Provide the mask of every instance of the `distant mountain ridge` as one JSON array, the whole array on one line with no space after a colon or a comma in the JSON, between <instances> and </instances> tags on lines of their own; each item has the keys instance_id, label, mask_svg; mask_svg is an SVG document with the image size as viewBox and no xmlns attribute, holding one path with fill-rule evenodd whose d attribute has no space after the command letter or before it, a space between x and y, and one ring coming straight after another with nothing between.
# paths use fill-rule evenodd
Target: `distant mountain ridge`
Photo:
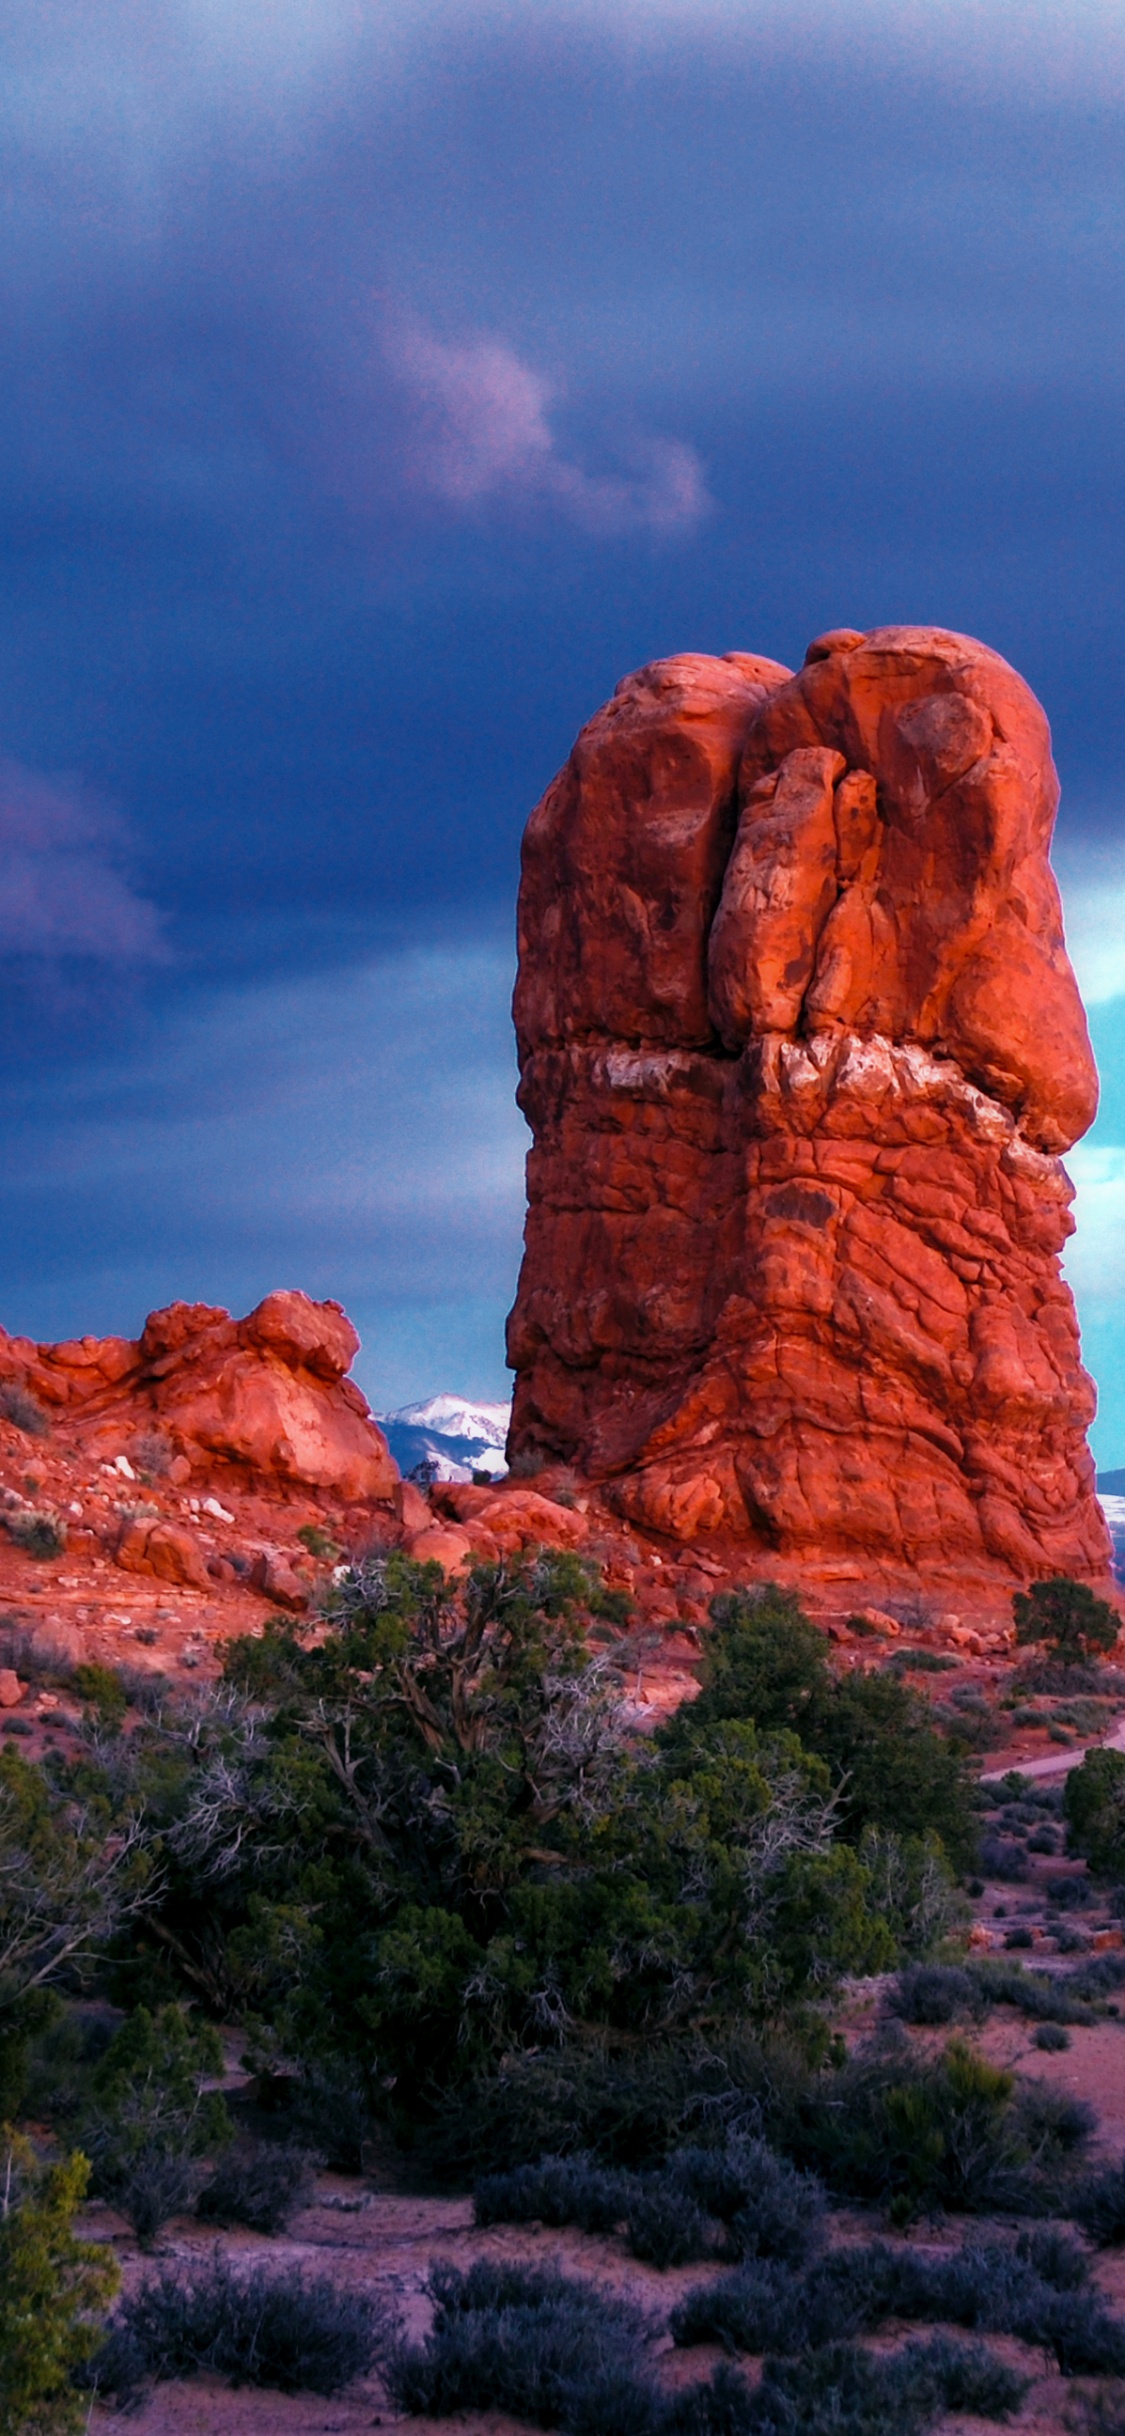
<instances>
[{"instance_id":1,"label":"distant mountain ridge","mask_svg":"<svg viewBox=\"0 0 1125 2436\"><path fill-rule=\"evenodd\" d=\"M438 1479L470 1481L474 1472L486 1472L499 1479L507 1470L505 1447L511 1412L509 1403L476 1402L450 1392L440 1392L425 1400L376 1417L400 1472L406 1477L422 1463L434 1464Z\"/></svg>"},{"instance_id":2,"label":"distant mountain ridge","mask_svg":"<svg viewBox=\"0 0 1125 2436\"><path fill-rule=\"evenodd\" d=\"M1115 1572L1119 1581L1125 1584L1125 1468L1097 1474L1096 1488L1110 1532L1114 1548Z\"/></svg>"}]
</instances>

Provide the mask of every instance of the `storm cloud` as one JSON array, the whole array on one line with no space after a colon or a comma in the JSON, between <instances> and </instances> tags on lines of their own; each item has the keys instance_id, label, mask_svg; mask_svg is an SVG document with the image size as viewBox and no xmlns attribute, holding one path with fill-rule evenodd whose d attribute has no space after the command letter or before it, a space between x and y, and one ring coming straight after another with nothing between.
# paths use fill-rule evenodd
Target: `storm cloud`
<instances>
[{"instance_id":1,"label":"storm cloud","mask_svg":"<svg viewBox=\"0 0 1125 2436\"><path fill-rule=\"evenodd\" d=\"M506 1001L520 828L580 726L626 670L670 650L756 649L793 664L823 627L918 619L978 633L1024 671L1051 715L1064 790L1058 861L1106 1080L1103 1117L1078 1162L1080 1228L1071 1263L1103 1389L1102 1459L1125 1462L1125 1296L1114 1263L1121 1188L1123 830L1125 26L1110 0L980 7L967 0L602 0L521 6L361 0L14 1L0 29L0 579L0 933L6 1153L0 1317L45 1334L139 1323L146 1301L171 1290L252 1300L281 1277L343 1294L395 1360L396 1400L440 1386L503 1393L501 1325L518 1255L518 1158ZM375 1004L420 1114L413 1129L369 1079ZM462 997L418 979L452 956L483 1015L469 1048Z\"/></svg>"}]
</instances>

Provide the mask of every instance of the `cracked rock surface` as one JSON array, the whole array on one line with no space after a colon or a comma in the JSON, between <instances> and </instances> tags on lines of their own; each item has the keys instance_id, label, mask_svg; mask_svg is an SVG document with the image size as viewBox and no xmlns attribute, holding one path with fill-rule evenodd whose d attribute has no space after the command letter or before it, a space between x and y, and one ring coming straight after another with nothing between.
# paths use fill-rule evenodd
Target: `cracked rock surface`
<instances>
[{"instance_id":1,"label":"cracked rock surface","mask_svg":"<svg viewBox=\"0 0 1125 2436\"><path fill-rule=\"evenodd\" d=\"M1073 1225L1062 1154L1092 1122L1098 1085L1048 856L1058 793L1045 714L1016 672L984 645L938 629L896 628L820 637L797 676L752 655L678 656L629 676L588 726L527 826L515 1004L523 1107L533 1131L526 1252L508 1339L517 1384L510 1454L524 1472L570 1464L633 1524L688 1542L715 1533L827 1583L861 1565L982 1587L1059 1572L1106 1584L1111 1558L1085 1435L1095 1402L1058 1256Z\"/></svg>"}]
</instances>

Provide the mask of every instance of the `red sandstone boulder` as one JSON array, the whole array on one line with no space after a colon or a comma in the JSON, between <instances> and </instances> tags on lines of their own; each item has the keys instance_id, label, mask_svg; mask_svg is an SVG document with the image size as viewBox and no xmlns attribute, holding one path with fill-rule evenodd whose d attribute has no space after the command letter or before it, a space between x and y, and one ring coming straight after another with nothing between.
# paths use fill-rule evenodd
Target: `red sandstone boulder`
<instances>
[{"instance_id":1,"label":"red sandstone boulder","mask_svg":"<svg viewBox=\"0 0 1125 2436\"><path fill-rule=\"evenodd\" d=\"M434 1519L429 1503L417 1484L409 1480L403 1480L396 1483L393 1496L393 1505L395 1517L408 1534L415 1534L429 1528Z\"/></svg>"},{"instance_id":2,"label":"red sandstone boulder","mask_svg":"<svg viewBox=\"0 0 1125 2436\"><path fill-rule=\"evenodd\" d=\"M210 1358L206 1347L198 1366L168 1382L158 1401L159 1417L180 1444L241 1465L254 1474L330 1490L349 1500L390 1498L397 1476L376 1425L355 1413L336 1390L333 1396L316 1377L263 1352L247 1360L242 1348L230 1359L223 1348Z\"/></svg>"},{"instance_id":3,"label":"red sandstone boulder","mask_svg":"<svg viewBox=\"0 0 1125 2436\"><path fill-rule=\"evenodd\" d=\"M419 1563L436 1562L449 1574L467 1570L477 1558L477 1551L468 1531L455 1524L435 1520L425 1528L408 1536L405 1543L406 1551L412 1560Z\"/></svg>"},{"instance_id":4,"label":"red sandstone boulder","mask_svg":"<svg viewBox=\"0 0 1125 2436\"><path fill-rule=\"evenodd\" d=\"M466 1526L471 1526L487 1505L495 1502L496 1490L494 1483L487 1486L453 1481L435 1481L429 1490L429 1505L434 1513L445 1515ZM411 1484L403 1483L404 1491Z\"/></svg>"},{"instance_id":5,"label":"red sandstone boulder","mask_svg":"<svg viewBox=\"0 0 1125 2436\"><path fill-rule=\"evenodd\" d=\"M527 1488L515 1488L491 1499L476 1512L470 1525L475 1537L482 1531L489 1533L504 1552L534 1545L575 1549L588 1537L589 1526L585 1515Z\"/></svg>"},{"instance_id":6,"label":"red sandstone boulder","mask_svg":"<svg viewBox=\"0 0 1125 2436\"><path fill-rule=\"evenodd\" d=\"M210 1588L206 1558L196 1535L186 1528L164 1521L150 1521L140 1518L126 1523L115 1552L118 1565L130 1572L151 1574L170 1583L202 1589Z\"/></svg>"},{"instance_id":7,"label":"red sandstone boulder","mask_svg":"<svg viewBox=\"0 0 1125 2436\"><path fill-rule=\"evenodd\" d=\"M854 1612L848 1621L851 1626L856 1626L886 1638L899 1637L902 1627L898 1620L888 1613L873 1606L868 1606Z\"/></svg>"},{"instance_id":8,"label":"red sandstone boulder","mask_svg":"<svg viewBox=\"0 0 1125 2436\"><path fill-rule=\"evenodd\" d=\"M270 1349L290 1371L308 1370L312 1375L332 1382L344 1377L360 1347L359 1336L340 1304L334 1302L314 1303L301 1292L275 1290L241 1323L240 1342Z\"/></svg>"},{"instance_id":9,"label":"red sandstone boulder","mask_svg":"<svg viewBox=\"0 0 1125 2436\"><path fill-rule=\"evenodd\" d=\"M340 1305L287 1291L271 1294L241 1323L220 1307L177 1303L148 1317L140 1341L86 1339L52 1347L0 1335L0 1380L11 1380L74 1422L90 1450L115 1456L148 1432L156 1432L174 1450L170 1476L182 1481L192 1461L216 1460L241 1466L248 1476L330 1492L346 1501L390 1502L399 1476L359 1389L345 1375L360 1341Z\"/></svg>"},{"instance_id":10,"label":"red sandstone boulder","mask_svg":"<svg viewBox=\"0 0 1125 2436\"><path fill-rule=\"evenodd\" d=\"M238 1343L238 1325L223 1307L178 1302L148 1315L137 1350L140 1362L152 1377L171 1375L180 1359L198 1359L197 1348L206 1341L214 1351L221 1345L232 1349Z\"/></svg>"},{"instance_id":11,"label":"red sandstone boulder","mask_svg":"<svg viewBox=\"0 0 1125 2436\"><path fill-rule=\"evenodd\" d=\"M629 679L589 727L528 827L520 910L520 1101L532 1127L526 1253L508 1341L517 1384L509 1453L524 1465L575 1464L628 1519L684 1541L715 1532L831 1580L922 1570L990 1581L1062 1572L1104 1580L1110 1555L1084 1435L1095 1405L1059 1260L1073 1192L1057 1156L1091 1121L1097 1082L1047 856L1057 794L1046 723L1033 695L996 653L934 629L822 637L795 679L761 661L678 659Z\"/></svg>"},{"instance_id":12,"label":"red sandstone boulder","mask_svg":"<svg viewBox=\"0 0 1125 2436\"><path fill-rule=\"evenodd\" d=\"M249 1578L252 1587L261 1591L274 1604L294 1613L304 1613L310 1605L310 1584L296 1570L292 1562L278 1550L267 1550L260 1553L252 1565Z\"/></svg>"}]
</instances>

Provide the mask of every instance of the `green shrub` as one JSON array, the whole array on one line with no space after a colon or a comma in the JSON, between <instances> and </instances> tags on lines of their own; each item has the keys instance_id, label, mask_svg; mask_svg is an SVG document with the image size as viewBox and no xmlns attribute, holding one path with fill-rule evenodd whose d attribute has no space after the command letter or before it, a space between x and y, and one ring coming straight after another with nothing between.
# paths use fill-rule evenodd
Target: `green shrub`
<instances>
[{"instance_id":1,"label":"green shrub","mask_svg":"<svg viewBox=\"0 0 1125 2436\"><path fill-rule=\"evenodd\" d=\"M261 2051L298 2061L307 2093L319 2074L354 2084L355 2152L375 2106L406 2141L441 2113L449 2094L486 2084L501 2060L596 2035L612 2050L688 2048L701 2029L712 2049L745 2023L769 2029L828 1995L843 1973L884 1968L901 1951L925 1951L950 1923L950 1877L937 1819L956 1847L961 1774L912 1694L892 1681L835 1686L818 1634L785 1606L737 1607L715 1629L712 1682L690 1713L653 1739L637 1737L623 1708L617 1646L591 1653L586 1627L607 1605L596 1571L570 1554L549 1553L476 1569L462 1590L397 1554L364 1558L328 1594L327 1628L278 1620L228 1649L222 1690L142 1717L129 1736L92 1738L69 1783L108 1837L127 1814L140 1849L161 1858L114 1948L112 1990L152 2016L185 1988L218 2018L240 2019ZM158 2140L146 2166L145 2221L167 2204L172 2144ZM104 1669L78 1682L105 1724L128 1688ZM61 1776L27 1771L46 1820L59 1813ZM918 1836L896 1833L908 1775L921 1788ZM646 2165L693 2136L690 2125L667 2119ZM548 2129L514 2163L584 2141L567 2123L563 2143ZM898 1793L877 1817L876 1785L897 1770Z\"/></svg>"},{"instance_id":2,"label":"green shrub","mask_svg":"<svg viewBox=\"0 0 1125 2436\"><path fill-rule=\"evenodd\" d=\"M814 2065L827 2043L818 2027L762 2030L736 2024L696 2035L616 2044L573 2043L536 2054L508 2057L502 2068L451 2094L420 2135L421 2153L436 2178L455 2182L475 2179L484 2160L501 2168L532 2163L543 2155L588 2152L602 2165L638 2170L654 2169L687 2142L722 2149L728 2140L768 2136L781 2147L815 2083Z\"/></svg>"},{"instance_id":3,"label":"green shrub","mask_svg":"<svg viewBox=\"0 0 1125 2436\"><path fill-rule=\"evenodd\" d=\"M938 2206L969 2212L1001 2206L1035 2210L1053 2193L1094 2126L1092 2111L1077 2101L995 2068L957 2038L937 2057L918 2056L903 2039L902 2045L861 2054L836 2076L830 2090L822 2083L807 2096L784 2143L803 2162L813 2166L839 2198L873 2201L888 2206L897 2221L906 2222L922 2210Z\"/></svg>"},{"instance_id":4,"label":"green shrub","mask_svg":"<svg viewBox=\"0 0 1125 2436\"><path fill-rule=\"evenodd\" d=\"M762 1589L721 1594L711 1604L715 1631L708 1637L699 1698L672 1717L659 1735L671 1748L720 1718L753 1719L762 1732L786 1728L798 1734L804 1747L825 1761L841 1793L846 1834L858 1843L866 1827L900 1836L906 1821L913 1837L937 1836L954 1867L967 1868L974 1858L976 1837L970 1786L961 1760L932 1725L926 1702L891 1673L858 1671L841 1679L833 1676L823 1635L809 1622L797 1598L773 1585Z\"/></svg>"},{"instance_id":5,"label":"green shrub","mask_svg":"<svg viewBox=\"0 0 1125 2436\"><path fill-rule=\"evenodd\" d=\"M818 1714L833 1685L824 1636L810 1623L797 1597L770 1584L752 1590L721 1593L711 1600L710 1613L714 1630L707 1641L699 1694L711 1715L753 1717L764 1727L785 1727L807 1740L807 1726ZM671 1719L669 1731L676 1731L677 1718Z\"/></svg>"},{"instance_id":6,"label":"green shrub","mask_svg":"<svg viewBox=\"0 0 1125 2436\"><path fill-rule=\"evenodd\" d=\"M162 1430L154 1428L139 1433L131 1442L128 1452L142 1479L161 1477L167 1472L173 1459L174 1450L172 1442Z\"/></svg>"},{"instance_id":7,"label":"green shrub","mask_svg":"<svg viewBox=\"0 0 1125 2436\"><path fill-rule=\"evenodd\" d=\"M585 2153L565 2158L544 2156L537 2165L526 2165L481 2177L474 2187L474 2219L478 2226L537 2221L551 2227L574 2225L586 2233L611 2233L625 2218L636 2178L600 2166Z\"/></svg>"},{"instance_id":8,"label":"green shrub","mask_svg":"<svg viewBox=\"0 0 1125 2436\"><path fill-rule=\"evenodd\" d=\"M227 1653L228 1680L267 1710L265 1726L249 1717L195 1773L169 1837L179 1874L164 1912L166 1954L189 1953L214 1982L213 2006L263 2017L291 2055L361 2060L404 2138L453 2086L484 2076L500 2057L561 2039L576 2023L614 2038L655 2038L749 2018L766 2022L830 1989L844 1970L872 1970L894 1957L894 1933L873 1899L874 1870L840 1834L829 1769L788 1733L719 1714L680 1740L644 1742L628 1728L612 1656L589 1653L583 1623L605 1603L592 1571L572 1556L553 1554L475 1569L460 1600L439 1571L395 1556L364 1560L331 1591L328 1634L281 1623Z\"/></svg>"},{"instance_id":9,"label":"green shrub","mask_svg":"<svg viewBox=\"0 0 1125 2436\"><path fill-rule=\"evenodd\" d=\"M0 1949L4 1964L0 1980L0 2082L12 2112L19 2104L29 2038L43 2027L51 2009L49 1991L60 1983L78 1984L116 1929L143 1907L152 1874L151 1851L129 1800L117 1800L107 1785L93 1799L65 1773L31 1765L8 1746L0 1752Z\"/></svg>"},{"instance_id":10,"label":"green shrub","mask_svg":"<svg viewBox=\"0 0 1125 2436\"><path fill-rule=\"evenodd\" d=\"M900 1956L925 1956L961 1926L967 1914L940 1837L931 1828L923 1835L903 1834L869 1824L863 1828L858 1845L858 1856L869 1877L869 1903L885 1922Z\"/></svg>"},{"instance_id":11,"label":"green shrub","mask_svg":"<svg viewBox=\"0 0 1125 2436\"><path fill-rule=\"evenodd\" d=\"M312 2162L306 2151L287 2145L260 2145L251 2150L239 2149L226 2155L199 2194L196 2211L202 2219L225 2226L240 2224L268 2236L285 2230L293 2214L309 2203L313 2188Z\"/></svg>"},{"instance_id":12,"label":"green shrub","mask_svg":"<svg viewBox=\"0 0 1125 2436\"><path fill-rule=\"evenodd\" d=\"M752 2389L724 2363L707 2384L687 2389L669 2405L665 2424L670 2436L918 2436L948 2410L1004 2419L1017 2409L1030 2383L982 2346L939 2335L926 2343L909 2343L896 2354L877 2358L849 2345L835 2345L799 2360L766 2360L760 2385Z\"/></svg>"},{"instance_id":13,"label":"green shrub","mask_svg":"<svg viewBox=\"0 0 1125 2436\"><path fill-rule=\"evenodd\" d=\"M1088 2003L1079 1999L1072 1982L1050 1973L1029 1971L1022 1965L991 1956L970 1963L967 1972L977 1993L977 2004L981 2014L994 2005L1009 2004L1032 2021L1085 2026L1095 2018Z\"/></svg>"},{"instance_id":14,"label":"green shrub","mask_svg":"<svg viewBox=\"0 0 1125 2436\"><path fill-rule=\"evenodd\" d=\"M33 1988L22 1992L0 2010L0 2122L10 2120L25 2111L32 2046L35 2037L51 2022L56 2010L56 2000L52 1991L46 1988Z\"/></svg>"},{"instance_id":15,"label":"green shrub","mask_svg":"<svg viewBox=\"0 0 1125 2436\"><path fill-rule=\"evenodd\" d=\"M902 2019L916 2025L948 2024L958 2017L980 2017L987 2008L980 1982L960 1967L935 1964L912 1964L899 1973L888 1994L888 2008Z\"/></svg>"},{"instance_id":16,"label":"green shrub","mask_svg":"<svg viewBox=\"0 0 1125 2436\"><path fill-rule=\"evenodd\" d=\"M659 2175L637 2180L630 2198L626 2228L629 2248L633 2256L664 2270L711 2256L714 2246L712 2229L705 2214L685 2188L670 2175Z\"/></svg>"},{"instance_id":17,"label":"green shrub","mask_svg":"<svg viewBox=\"0 0 1125 2436\"><path fill-rule=\"evenodd\" d=\"M1125 1875L1125 1753L1106 1748L1089 1751L1079 1766L1068 1773L1064 1793L1064 1807L1071 1847L1085 1857L1091 1868L1099 1874L1112 1877Z\"/></svg>"},{"instance_id":18,"label":"green shrub","mask_svg":"<svg viewBox=\"0 0 1125 2436\"><path fill-rule=\"evenodd\" d=\"M842 2076L836 2119L813 2124L814 2145L825 2142L827 2177L842 2191L849 2187L892 2205L904 2220L924 2205L977 2206L991 2202L1012 2160L1007 2134L1014 2076L994 2068L960 2041L952 2041L940 2058L928 2064L907 2056L857 2067Z\"/></svg>"},{"instance_id":19,"label":"green shrub","mask_svg":"<svg viewBox=\"0 0 1125 2436\"><path fill-rule=\"evenodd\" d=\"M1073 2217L1099 2246L1110 2247L1125 2240L1125 2160L1116 2165L1104 2168L1090 2175L1081 2187L1073 2202Z\"/></svg>"},{"instance_id":20,"label":"green shrub","mask_svg":"<svg viewBox=\"0 0 1125 2436\"><path fill-rule=\"evenodd\" d=\"M298 1529L296 1537L315 1559L334 1562L340 1557L340 1545L330 1532L322 1526L314 1524L305 1524Z\"/></svg>"},{"instance_id":21,"label":"green shrub","mask_svg":"<svg viewBox=\"0 0 1125 2436\"><path fill-rule=\"evenodd\" d=\"M72 2381L101 2339L98 2315L112 2300L120 2282L116 2262L103 2246L81 2242L73 2236L73 2218L85 2195L89 2172L87 2160L78 2153L47 2169L40 2167L29 2145L6 2128L0 2135L0 2426L14 2436L27 2429L54 2436L82 2428L88 2415Z\"/></svg>"},{"instance_id":22,"label":"green shrub","mask_svg":"<svg viewBox=\"0 0 1125 2436\"><path fill-rule=\"evenodd\" d=\"M25 2063L22 2102L25 2113L34 2121L49 2123L60 2136L70 2136L82 2112L91 2100L93 2074L119 2023L107 2008L92 2008L48 1998L49 2013L30 2040Z\"/></svg>"},{"instance_id":23,"label":"green shrub","mask_svg":"<svg viewBox=\"0 0 1125 2436\"><path fill-rule=\"evenodd\" d=\"M356 2061L346 2055L329 2055L305 2059L301 2074L292 2090L289 2124L297 2143L315 2152L329 2168L355 2174L362 2169L364 2148L373 2130L370 2096L362 2070Z\"/></svg>"},{"instance_id":24,"label":"green shrub","mask_svg":"<svg viewBox=\"0 0 1125 2436\"><path fill-rule=\"evenodd\" d=\"M565 1553L477 1567L463 1587L393 1552L349 1567L311 1627L285 1618L230 1647L222 1686L141 1714L129 1734L88 1734L78 1761L30 1770L0 1758L0 1857L9 1802L17 1889L36 1845L57 1862L57 1940L33 1962L36 1985L92 1960L116 1925L107 1990L150 2021L185 1991L216 2018L241 2022L249 2048L300 2073L292 2136L355 2164L376 2113L403 2142L477 2167L488 2146L474 2129L501 2076L518 2101L499 2130L498 2166L589 2147L605 2162L654 2169L675 2149L766 2129L755 2094L721 2061L753 2032L762 2046L798 2018L813 2040L817 2009L846 1972L869 1972L930 1949L951 1923L950 1865L974 1830L962 1773L914 1694L888 1678L835 1683L819 1635L776 1594L720 1610L701 1699L653 1738L638 1736L623 1703L618 1644L592 1649L587 1629L606 1601L594 1568ZM137 2130L129 2185L106 2125L90 2123L96 2169L148 2232L196 2178L192 2144ZM591 2128L548 2094L556 2054L584 2048ZM130 1686L98 1671L80 1683L105 1720ZM299 2119L322 2083L324 2130ZM915 1794L920 1832L897 1832Z\"/></svg>"},{"instance_id":25,"label":"green shrub","mask_svg":"<svg viewBox=\"0 0 1125 2436\"><path fill-rule=\"evenodd\" d=\"M552 2225L575 2224L588 2232L610 2232L623 2221L632 2254L662 2268L712 2256L728 2258L767 2257L800 2264L819 2243L824 2205L823 2193L814 2178L799 2172L760 2139L735 2138L722 2147L690 2147L674 2151L660 2170L642 2174L606 2170L587 2156L542 2159L539 2164L483 2177L475 2187L475 2212L477 2224L539 2220Z\"/></svg>"},{"instance_id":26,"label":"green shrub","mask_svg":"<svg viewBox=\"0 0 1125 2436\"><path fill-rule=\"evenodd\" d=\"M27 1389L14 1382L7 1382L0 1386L0 1415L26 1435L41 1437L49 1435L50 1423L48 1415L36 1397Z\"/></svg>"},{"instance_id":27,"label":"green shrub","mask_svg":"<svg viewBox=\"0 0 1125 2436\"><path fill-rule=\"evenodd\" d=\"M1115 1646L1121 1622L1113 1606L1096 1596L1089 1586L1064 1576L1034 1583L1028 1592L1015 1592L1013 1602L1017 1641L1022 1645L1045 1644L1050 1655L1064 1665L1103 1656Z\"/></svg>"},{"instance_id":28,"label":"green shrub","mask_svg":"<svg viewBox=\"0 0 1125 2436\"><path fill-rule=\"evenodd\" d=\"M126 2216L143 2246L150 2244L164 2222L188 2203L198 2183L197 2159L230 2139L230 2122L221 2096L204 2091L204 2081L222 2070L222 2049L215 2030L189 2020L180 2007L169 2004L154 2014L139 2006L112 2039L93 2077L92 2100L83 2124L83 2136L92 2161L95 2189Z\"/></svg>"},{"instance_id":29,"label":"green shrub","mask_svg":"<svg viewBox=\"0 0 1125 2436\"><path fill-rule=\"evenodd\" d=\"M125 1715L128 1704L126 1690L117 1671L105 1665L87 1662L76 1667L71 1678L72 1688L85 1705L94 1711L100 1723L111 1731L119 1727Z\"/></svg>"},{"instance_id":30,"label":"green shrub","mask_svg":"<svg viewBox=\"0 0 1125 2436\"><path fill-rule=\"evenodd\" d=\"M332 2395L369 2370L392 2335L386 2308L368 2292L343 2289L325 2277L309 2277L300 2268L257 2268L239 2274L217 2250L211 2259L180 2273L170 2268L126 2298L86 2373L96 2390L130 2403L147 2383L212 2372L234 2384Z\"/></svg>"},{"instance_id":31,"label":"green shrub","mask_svg":"<svg viewBox=\"0 0 1125 2436\"><path fill-rule=\"evenodd\" d=\"M677 2345L719 2341L730 2350L793 2355L879 2330L888 2320L943 2323L1049 2346L1066 2371L1111 2369L1125 2357L1125 2325L1109 2314L1099 2293L1087 2287L1087 2263L1077 2244L1058 2233L1039 2232L1014 2245L970 2243L952 2255L937 2256L880 2243L844 2247L817 2261L800 2277L759 2261L690 2294L672 2313L671 2329Z\"/></svg>"},{"instance_id":32,"label":"green shrub","mask_svg":"<svg viewBox=\"0 0 1125 2436\"><path fill-rule=\"evenodd\" d=\"M43 1561L55 1558L64 1552L66 1545L66 1526L57 1516L30 1508L25 1508L0 1516L13 1542L29 1555Z\"/></svg>"},{"instance_id":33,"label":"green shrub","mask_svg":"<svg viewBox=\"0 0 1125 2436\"><path fill-rule=\"evenodd\" d=\"M448 2265L434 2264L428 2286L436 2307L432 2329L422 2346L400 2347L390 2357L384 2372L393 2400L401 2412L441 2417L476 2408L499 2411L577 2436L658 2436L664 2412L645 2371L645 2323L630 2305L553 2271L481 2262L463 2274Z\"/></svg>"}]
</instances>

